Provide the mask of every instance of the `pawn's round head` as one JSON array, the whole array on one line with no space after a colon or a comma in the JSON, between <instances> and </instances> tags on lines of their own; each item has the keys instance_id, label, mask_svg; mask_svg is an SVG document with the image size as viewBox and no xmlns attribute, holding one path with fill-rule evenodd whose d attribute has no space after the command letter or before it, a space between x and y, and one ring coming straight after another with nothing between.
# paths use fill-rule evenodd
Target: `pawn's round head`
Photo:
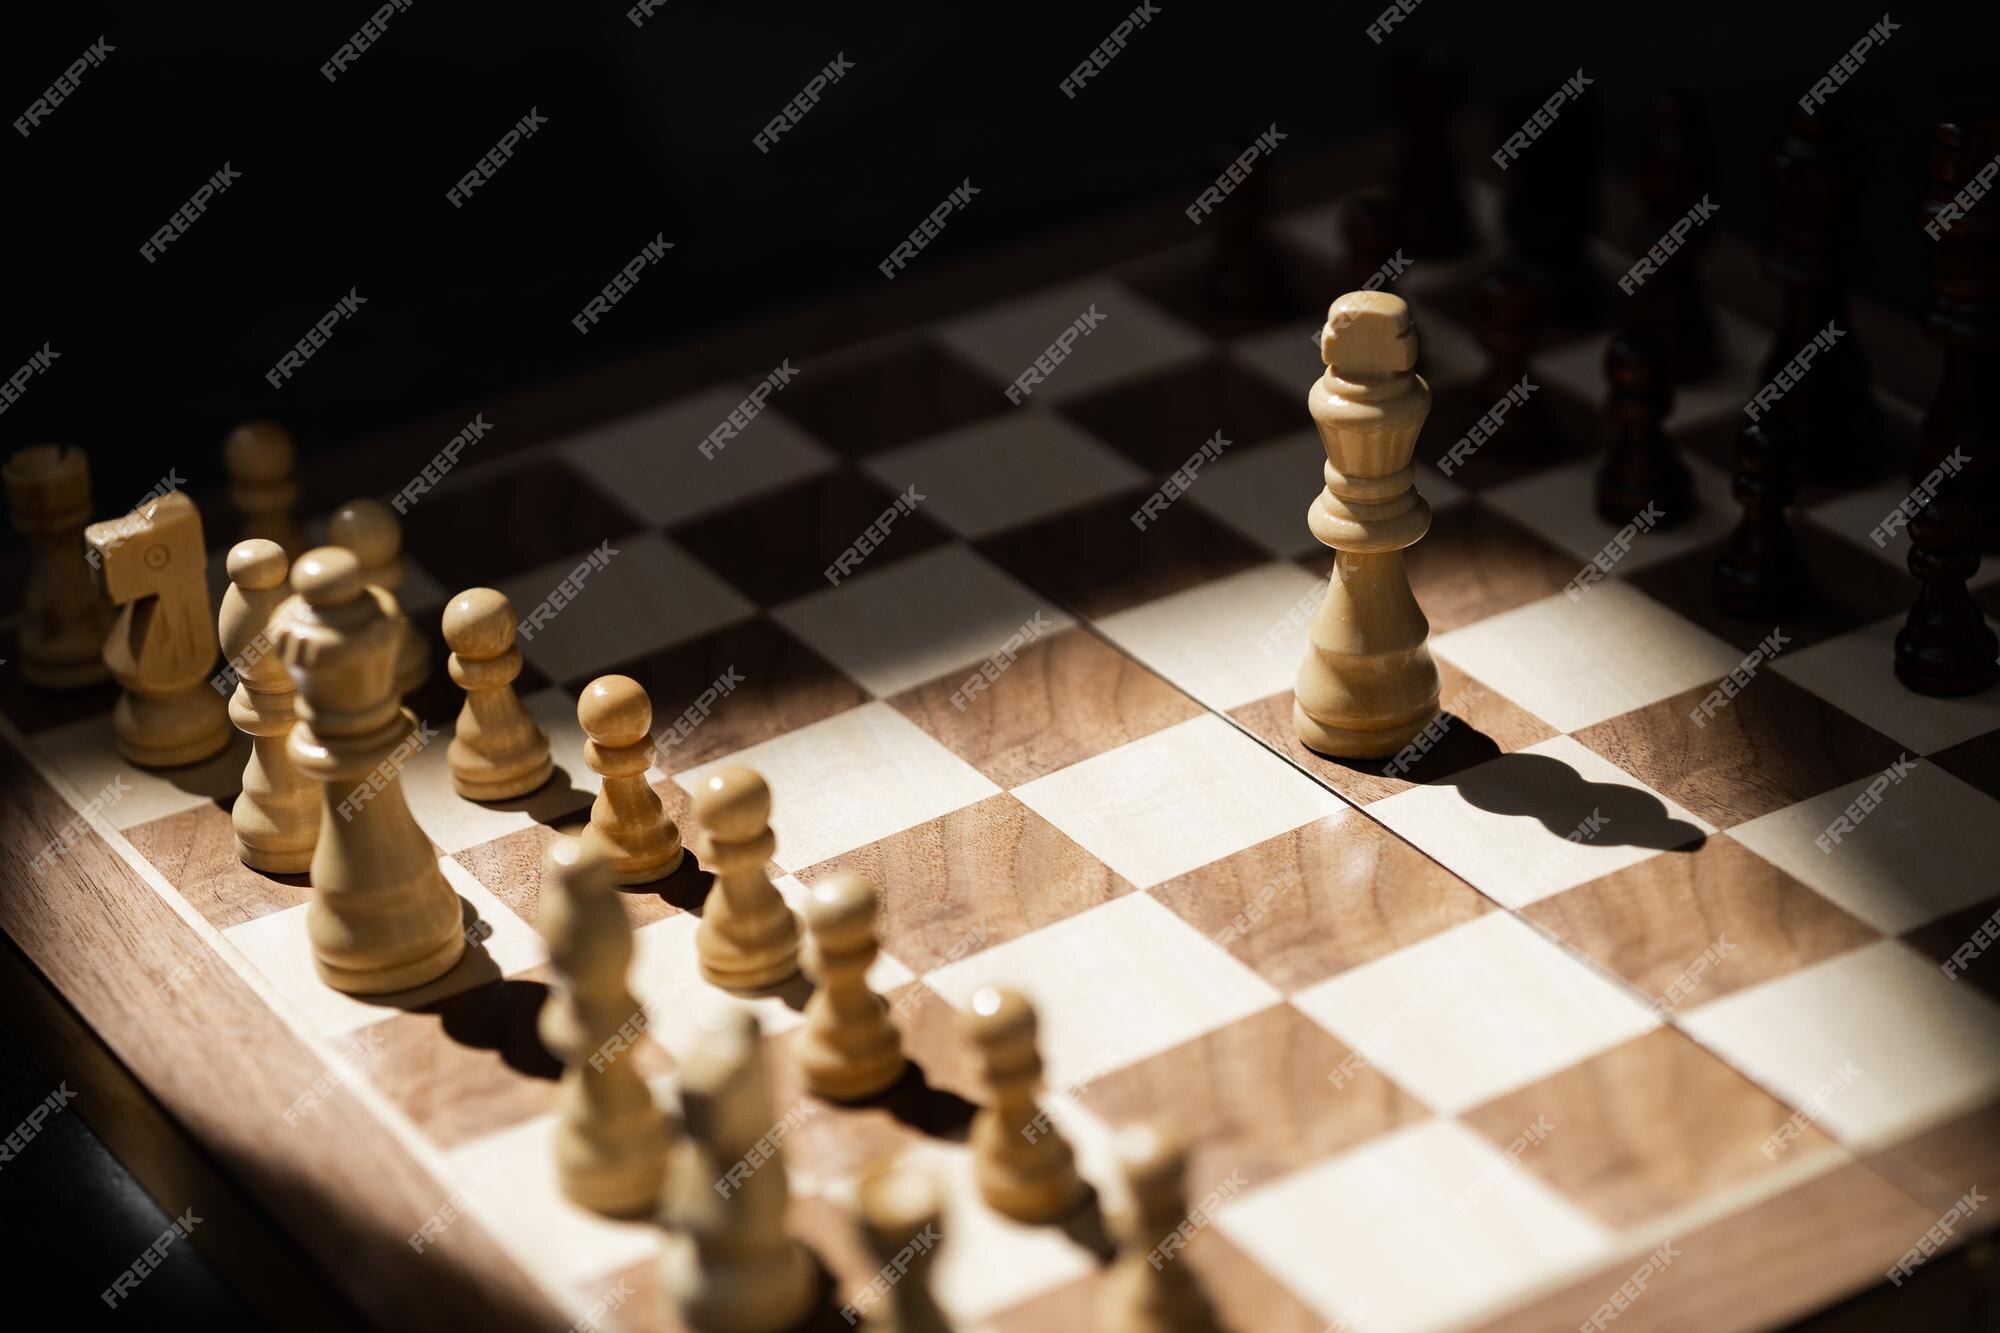
<instances>
[{"instance_id":1,"label":"pawn's round head","mask_svg":"<svg viewBox=\"0 0 2000 1333\"><path fill-rule=\"evenodd\" d=\"M931 1171L907 1161L874 1168L857 1187L856 1200L865 1223L881 1236L898 1238L898 1249L905 1242L900 1239L918 1232L939 1219L942 1203L938 1181Z\"/></svg>"},{"instance_id":2,"label":"pawn's round head","mask_svg":"<svg viewBox=\"0 0 2000 1333\"><path fill-rule=\"evenodd\" d=\"M876 912L876 894L868 879L851 872L841 872L828 877L812 886L807 899L805 914L807 925L814 934L836 939L856 937L872 930Z\"/></svg>"},{"instance_id":3,"label":"pawn's round head","mask_svg":"<svg viewBox=\"0 0 2000 1333\"><path fill-rule=\"evenodd\" d=\"M290 475L295 462L295 448L289 433L282 427L268 420L253 420L235 427L225 439L224 454L225 469L233 480L249 483L268 483L278 481Z\"/></svg>"},{"instance_id":4,"label":"pawn's round head","mask_svg":"<svg viewBox=\"0 0 2000 1333\"><path fill-rule=\"evenodd\" d=\"M328 541L355 551L364 566L379 566L393 560L400 549L402 537L400 524L394 512L388 505L373 499L358 499L341 506L330 518L328 526Z\"/></svg>"},{"instance_id":5,"label":"pawn's round head","mask_svg":"<svg viewBox=\"0 0 2000 1333\"><path fill-rule=\"evenodd\" d=\"M264 539L246 539L232 548L226 558L226 571L231 582L247 590L262 591L278 588L285 583L289 566L284 550L275 542Z\"/></svg>"},{"instance_id":6,"label":"pawn's round head","mask_svg":"<svg viewBox=\"0 0 2000 1333\"><path fill-rule=\"evenodd\" d=\"M727 842L742 842L759 836L768 828L771 809L771 795L765 780L753 770L738 765L717 770L701 781L695 792L693 805L695 816L711 835Z\"/></svg>"},{"instance_id":7,"label":"pawn's round head","mask_svg":"<svg viewBox=\"0 0 2000 1333\"><path fill-rule=\"evenodd\" d=\"M1662 416L1671 409L1672 391L1667 373L1665 347L1653 334L1636 331L1624 331L1614 336L1607 345L1604 364L1607 381L1615 392L1647 399Z\"/></svg>"},{"instance_id":8,"label":"pawn's round head","mask_svg":"<svg viewBox=\"0 0 2000 1333\"><path fill-rule=\"evenodd\" d=\"M604 747L623 748L638 744L646 738L651 722L650 701L643 687L634 679L621 675L606 675L593 680L583 693L578 706L579 725L592 742Z\"/></svg>"},{"instance_id":9,"label":"pawn's round head","mask_svg":"<svg viewBox=\"0 0 2000 1333\"><path fill-rule=\"evenodd\" d=\"M589 851L579 839L560 836L549 849L544 859L543 874L545 884L558 884L573 896L581 897L610 892L613 880L613 867L605 853Z\"/></svg>"},{"instance_id":10,"label":"pawn's round head","mask_svg":"<svg viewBox=\"0 0 2000 1333\"><path fill-rule=\"evenodd\" d=\"M974 994L965 1017L965 1029L969 1037L979 1045L1032 1041L1037 1031L1036 1015L1030 1002L1016 990L999 987L983 987Z\"/></svg>"},{"instance_id":11,"label":"pawn's round head","mask_svg":"<svg viewBox=\"0 0 2000 1333\"><path fill-rule=\"evenodd\" d=\"M337 606L354 601L364 593L366 584L361 565L353 552L343 547L326 546L315 548L301 556L292 569L291 586L310 605L317 607Z\"/></svg>"},{"instance_id":12,"label":"pawn's round head","mask_svg":"<svg viewBox=\"0 0 2000 1333\"><path fill-rule=\"evenodd\" d=\"M1974 513L1965 501L1955 496L1935 495L1924 503L1911 522L1909 532L1913 544L1928 552L1954 552L1971 548L1976 526Z\"/></svg>"},{"instance_id":13,"label":"pawn's round head","mask_svg":"<svg viewBox=\"0 0 2000 1333\"><path fill-rule=\"evenodd\" d=\"M442 632L449 650L460 657L476 661L490 660L503 654L513 644L516 633L516 621L510 601L496 589L481 587L462 591L447 607L442 617Z\"/></svg>"},{"instance_id":14,"label":"pawn's round head","mask_svg":"<svg viewBox=\"0 0 2000 1333\"><path fill-rule=\"evenodd\" d=\"M1183 1174L1185 1164L1185 1147L1177 1136L1157 1121L1143 1121L1123 1127L1115 1136L1113 1147L1124 1173L1136 1183L1143 1185L1166 1182Z\"/></svg>"}]
</instances>

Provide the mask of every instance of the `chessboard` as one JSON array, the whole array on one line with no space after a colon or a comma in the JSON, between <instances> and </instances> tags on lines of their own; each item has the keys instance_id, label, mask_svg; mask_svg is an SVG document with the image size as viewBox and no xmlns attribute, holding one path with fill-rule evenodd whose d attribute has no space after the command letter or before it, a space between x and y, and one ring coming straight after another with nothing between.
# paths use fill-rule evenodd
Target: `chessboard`
<instances>
[{"instance_id":1,"label":"chessboard","mask_svg":"<svg viewBox=\"0 0 2000 1333\"><path fill-rule=\"evenodd\" d=\"M1699 509L1686 524L1624 536L1592 506L1607 333L1586 328L1536 350L1530 368L1571 446L1531 465L1438 468L1482 410L1474 288L1498 254L1498 195L1474 181L1475 248L1457 261L1414 261L1386 287L1410 302L1434 402L1416 472L1435 519L1407 562L1443 680L1444 719L1421 748L1389 762L1322 759L1294 737L1291 685L1332 559L1305 526L1326 459L1304 405L1345 254L1340 203L1377 161L1364 154L1298 177L1268 224L1289 293L1265 318L1215 317L1199 297L1208 241L1015 252L1015 268L928 288L914 278L852 318L836 310L406 427L305 472L306 527L357 494L404 497L404 610L433 638L433 675L410 703L437 734L404 767L403 791L465 908L470 950L448 976L407 995L359 1000L323 986L307 953L305 877L258 875L235 859L229 813L248 743L189 769L145 773L117 757L107 688L48 694L0 671L8 996L86 1070L76 1110L122 1150L165 1208L217 1219L197 1240L251 1256L225 1272L315 1325L671 1329L653 1224L602 1220L563 1200L551 1158L558 1066L535 1036L551 973L535 921L544 852L588 817L578 694L606 672L639 680L669 735L649 779L686 830L694 784L723 763L755 767L773 790L777 885L793 900L833 871L859 871L879 888L883 953L871 977L893 1006L915 1069L885 1097L847 1108L804 1095L792 1057L802 995L760 998L795 1230L831 1272L825 1324L876 1275L855 1234L855 1180L873 1162L919 1160L951 1184L935 1285L958 1325L991 1333L1088 1328L1119 1193L1107 1146L1117 1126L1159 1117L1190 1143L1191 1263L1234 1330L1741 1329L1796 1321L1878 1287L2000 1163L2000 968L1982 954L2000 890L2000 695L1929 699L1897 684L1890 644L1915 595L1904 537L1870 537L1896 505L1936 358L1912 322L1860 301L1854 316L1897 456L1850 484L1811 483L1795 513L1816 590L1801 616L1770 623L1721 616L1709 600L1715 562L1736 521L1731 452L1771 341L1775 298L1751 248L1721 237L1705 258L1726 364L1677 394L1667 424L1692 469ZM954 1016L979 986L1016 986L1039 1009L1048 1109L1100 1196L1059 1228L1012 1224L978 1201L964 1139L980 1094ZM459 701L436 636L447 598L473 585L504 591L526 623L519 694L553 740L556 776L529 798L482 806L454 795L444 755ZM692 859L663 884L623 892L661 1090L669 1093L705 996L693 945L707 875ZM215 587L236 521L219 496L202 496ZM1631 260L1608 240L1592 252L1608 284ZM1998 563L1972 582L1997 614Z\"/></svg>"}]
</instances>

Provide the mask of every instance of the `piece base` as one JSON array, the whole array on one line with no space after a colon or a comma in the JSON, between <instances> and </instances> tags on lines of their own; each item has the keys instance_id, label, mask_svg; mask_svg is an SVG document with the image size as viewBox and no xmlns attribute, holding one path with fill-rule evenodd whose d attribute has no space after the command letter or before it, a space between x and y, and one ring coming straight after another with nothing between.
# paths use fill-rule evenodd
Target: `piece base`
<instances>
[{"instance_id":1,"label":"piece base","mask_svg":"<svg viewBox=\"0 0 2000 1333\"><path fill-rule=\"evenodd\" d=\"M680 869L685 857L685 846L676 845L669 856L655 864L644 864L628 867L618 867L613 870L610 882L616 886L627 887L652 883L665 878Z\"/></svg>"},{"instance_id":2,"label":"piece base","mask_svg":"<svg viewBox=\"0 0 2000 1333\"><path fill-rule=\"evenodd\" d=\"M450 938L429 954L401 965L384 969L355 970L341 967L315 956L315 966L322 980L335 989L347 994L364 995L386 994L412 989L434 980L451 970L465 951L467 944L464 932L454 931Z\"/></svg>"},{"instance_id":3,"label":"piece base","mask_svg":"<svg viewBox=\"0 0 2000 1333\"><path fill-rule=\"evenodd\" d=\"M1301 742L1315 752L1329 757L1347 759L1383 758L1395 755L1424 730L1442 711L1434 701L1428 711L1393 729L1357 730L1334 727L1318 722L1295 698L1294 719L1296 732Z\"/></svg>"},{"instance_id":4,"label":"piece base","mask_svg":"<svg viewBox=\"0 0 2000 1333\"><path fill-rule=\"evenodd\" d=\"M117 747L121 755L136 766L147 769L161 769L185 767L210 758L227 748L233 733L223 716L223 724L218 729L175 744L158 746L145 745L121 734L116 737Z\"/></svg>"},{"instance_id":5,"label":"piece base","mask_svg":"<svg viewBox=\"0 0 2000 1333\"><path fill-rule=\"evenodd\" d=\"M251 846L238 836L236 840L237 854L242 863L249 868L267 875L304 874L308 872L315 849L313 845L300 849L262 849Z\"/></svg>"},{"instance_id":6,"label":"piece base","mask_svg":"<svg viewBox=\"0 0 2000 1333\"><path fill-rule=\"evenodd\" d=\"M907 1060L897 1048L892 1057L858 1067L844 1062L809 1060L802 1051L799 1061L807 1090L824 1099L844 1103L865 1101L885 1092L899 1082L909 1067Z\"/></svg>"},{"instance_id":7,"label":"piece base","mask_svg":"<svg viewBox=\"0 0 2000 1333\"><path fill-rule=\"evenodd\" d=\"M538 766L515 775L504 775L482 780L463 776L455 771L451 774L455 792L466 799L482 802L509 800L530 794L546 783L553 774L553 759L545 756Z\"/></svg>"},{"instance_id":8,"label":"piece base","mask_svg":"<svg viewBox=\"0 0 2000 1333\"><path fill-rule=\"evenodd\" d=\"M20 673L22 680L32 687L40 689L62 690L83 688L109 680L109 673L100 656L91 659L70 664L21 662Z\"/></svg>"}]
</instances>

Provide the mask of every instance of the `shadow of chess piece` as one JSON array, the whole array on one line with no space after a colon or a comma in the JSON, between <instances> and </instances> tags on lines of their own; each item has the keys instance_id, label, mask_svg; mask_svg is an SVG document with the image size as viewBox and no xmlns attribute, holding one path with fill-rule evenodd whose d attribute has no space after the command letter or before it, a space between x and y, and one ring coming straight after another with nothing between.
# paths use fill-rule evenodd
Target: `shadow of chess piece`
<instances>
[{"instance_id":1,"label":"shadow of chess piece","mask_svg":"<svg viewBox=\"0 0 2000 1333\"><path fill-rule=\"evenodd\" d=\"M1388 79L1396 129L1390 200L1394 244L1420 259L1445 259L1467 254L1473 247L1475 235L1456 143L1461 81L1453 71L1420 54L1402 51L1391 57Z\"/></svg>"},{"instance_id":2,"label":"shadow of chess piece","mask_svg":"<svg viewBox=\"0 0 2000 1333\"><path fill-rule=\"evenodd\" d=\"M1978 568L1981 559L1973 544L1973 518L1969 507L1961 500L1935 496L1911 522L1908 568L1920 583L1919 595L1894 643L1896 677L1911 690L1931 696L1950 697L1979 693L2000 680L2000 642L1965 585Z\"/></svg>"},{"instance_id":3,"label":"shadow of chess piece","mask_svg":"<svg viewBox=\"0 0 2000 1333\"><path fill-rule=\"evenodd\" d=\"M1725 614L1745 619L1772 620L1796 611L1807 595L1809 576L1786 510L1796 498L1798 487L1796 442L1788 428L1777 422L1748 424L1739 436L1733 495L1744 511L1716 567L1715 589L1717 604Z\"/></svg>"},{"instance_id":4,"label":"shadow of chess piece","mask_svg":"<svg viewBox=\"0 0 2000 1333\"><path fill-rule=\"evenodd\" d=\"M1775 237L1765 269L1783 290L1781 314L1759 381L1769 384L1811 345L1810 363L1772 409L1797 427L1800 439L1813 441L1815 475L1850 477L1872 474L1881 464L1881 426L1849 306L1853 220L1858 216L1863 164L1860 150L1836 106L1821 106L1815 114L1795 114L1789 134L1768 160L1775 189Z\"/></svg>"},{"instance_id":5,"label":"shadow of chess piece","mask_svg":"<svg viewBox=\"0 0 2000 1333\"><path fill-rule=\"evenodd\" d=\"M1605 458L1596 475L1596 512L1605 522L1621 527L1638 519L1649 528L1666 528L1685 521L1694 510L1693 477L1663 423L1672 406L1672 390L1666 378L1663 349L1657 340L1638 332L1614 335L1606 350L1605 368L1610 390L1607 405L1612 434Z\"/></svg>"},{"instance_id":6,"label":"shadow of chess piece","mask_svg":"<svg viewBox=\"0 0 2000 1333\"><path fill-rule=\"evenodd\" d=\"M1973 512L1974 540L1982 551L2000 550L2000 399L1992 392L1996 369L2000 371L2000 212L1991 207L1962 207L1956 197L1983 174L1991 184L1989 165L2000 153L2000 114L1953 115L1936 125L1930 152L1929 183L1922 217L1932 241L1932 299L1924 330L1943 352L1942 375L1921 424L1920 446L1910 469L1910 481L1965 500Z\"/></svg>"},{"instance_id":7,"label":"shadow of chess piece","mask_svg":"<svg viewBox=\"0 0 2000 1333\"><path fill-rule=\"evenodd\" d=\"M1634 254L1645 255L1655 247L1675 246L1631 293L1638 324L1662 339L1670 378L1675 384L1696 381L1715 373L1720 357L1717 320L1701 283L1700 264L1711 234L1700 219L1690 218L1691 211L1706 203L1706 191L1712 186L1713 148L1704 107L1688 93L1670 92L1657 97L1651 106L1636 176L1644 211L1634 237Z\"/></svg>"}]
</instances>

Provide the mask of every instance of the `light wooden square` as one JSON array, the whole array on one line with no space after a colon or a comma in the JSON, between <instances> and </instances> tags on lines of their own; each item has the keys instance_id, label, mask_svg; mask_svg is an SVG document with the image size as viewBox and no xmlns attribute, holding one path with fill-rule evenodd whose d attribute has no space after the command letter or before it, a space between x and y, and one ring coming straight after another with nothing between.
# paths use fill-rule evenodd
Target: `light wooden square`
<instances>
[{"instance_id":1,"label":"light wooden square","mask_svg":"<svg viewBox=\"0 0 2000 1333\"><path fill-rule=\"evenodd\" d=\"M1906 618L1897 614L1832 639L1781 655L1769 667L1909 749L1913 755L1934 753L2000 727L2000 688L1991 688L1972 696L1937 698L1916 693L1903 686L1894 675L1894 641Z\"/></svg>"},{"instance_id":2,"label":"light wooden square","mask_svg":"<svg viewBox=\"0 0 2000 1333\"><path fill-rule=\"evenodd\" d=\"M1580 568L1605 551L1626 524L1607 523L1595 510L1595 473L1600 464L1595 457L1544 470L1482 492L1482 500L1577 559ZM1724 537L1734 528L1742 512L1732 498L1730 474L1702 457L1689 455L1685 460L1692 474L1697 510L1684 523L1637 533L1624 553L1612 552L1618 573L1626 575Z\"/></svg>"},{"instance_id":3,"label":"light wooden square","mask_svg":"<svg viewBox=\"0 0 2000 1333\"><path fill-rule=\"evenodd\" d=\"M1097 626L1105 636L1181 690L1222 712L1290 688L1296 677L1303 639L1285 633L1300 606L1316 607L1325 581L1290 561L1275 561L1104 617Z\"/></svg>"},{"instance_id":4,"label":"light wooden square","mask_svg":"<svg viewBox=\"0 0 2000 1333\"><path fill-rule=\"evenodd\" d=\"M974 313L942 327L943 342L1003 385L1013 384L1058 338L1093 307L1101 318L1094 330L1075 339L1066 358L1030 389L1027 400L1038 405L1064 401L1126 379L1195 360L1209 351L1209 342L1119 282L1105 276L1042 291Z\"/></svg>"}]
</instances>

